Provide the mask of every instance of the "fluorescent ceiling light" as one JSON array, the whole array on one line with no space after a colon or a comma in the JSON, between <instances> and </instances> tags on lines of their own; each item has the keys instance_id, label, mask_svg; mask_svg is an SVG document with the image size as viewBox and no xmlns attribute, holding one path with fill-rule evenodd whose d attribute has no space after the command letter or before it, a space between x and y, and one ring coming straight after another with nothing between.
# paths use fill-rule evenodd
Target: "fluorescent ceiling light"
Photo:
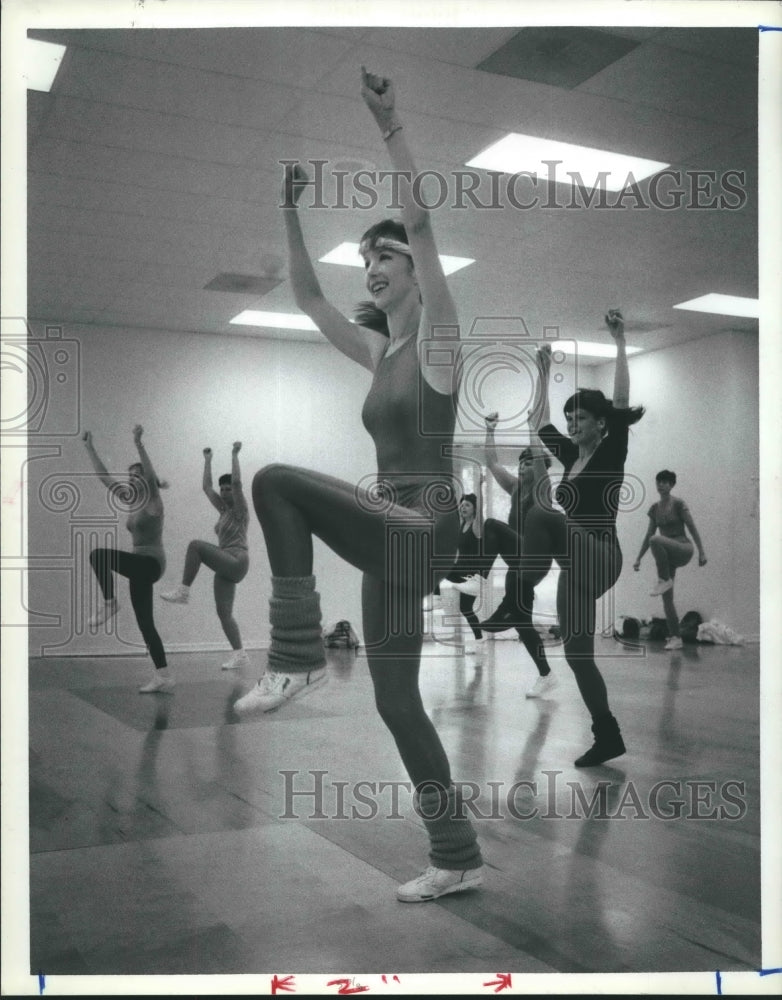
<instances>
[{"instance_id":1,"label":"fluorescent ceiling light","mask_svg":"<svg viewBox=\"0 0 782 1000\"><path fill-rule=\"evenodd\" d=\"M578 173L586 187L596 187L599 173L608 173L604 183L605 191L622 191L627 186L629 173L637 181L652 176L670 164L593 148L515 133L511 133L467 162L466 166L511 174L526 172L535 173L541 181L547 181L551 174L556 183L573 184L571 173ZM554 168L543 161L558 161Z\"/></svg>"},{"instance_id":2,"label":"fluorescent ceiling light","mask_svg":"<svg viewBox=\"0 0 782 1000\"><path fill-rule=\"evenodd\" d=\"M561 351L567 355L576 355L580 357L607 358L616 358L616 345L596 342L564 340L562 341L551 341L552 352ZM633 346L626 346L627 355L638 353L643 349Z\"/></svg>"},{"instance_id":3,"label":"fluorescent ceiling light","mask_svg":"<svg viewBox=\"0 0 782 1000\"><path fill-rule=\"evenodd\" d=\"M66 49L63 45L27 38L25 52L24 71L23 75L28 89L45 92L49 92L52 86Z\"/></svg>"},{"instance_id":4,"label":"fluorescent ceiling light","mask_svg":"<svg viewBox=\"0 0 782 1000\"><path fill-rule=\"evenodd\" d=\"M297 330L319 330L310 318L302 314L281 313L252 310L245 310L231 319L230 324Z\"/></svg>"},{"instance_id":5,"label":"fluorescent ceiling light","mask_svg":"<svg viewBox=\"0 0 782 1000\"><path fill-rule=\"evenodd\" d=\"M746 297L731 296L717 293L710 293L700 297L678 304L672 308L717 314L742 317L759 318L759 300Z\"/></svg>"},{"instance_id":6,"label":"fluorescent ceiling light","mask_svg":"<svg viewBox=\"0 0 782 1000\"><path fill-rule=\"evenodd\" d=\"M364 268L364 261L359 252L359 244L346 242L339 245L334 249L319 259L319 262L350 266ZM474 259L441 254L439 256L445 275L451 274L475 262Z\"/></svg>"}]
</instances>

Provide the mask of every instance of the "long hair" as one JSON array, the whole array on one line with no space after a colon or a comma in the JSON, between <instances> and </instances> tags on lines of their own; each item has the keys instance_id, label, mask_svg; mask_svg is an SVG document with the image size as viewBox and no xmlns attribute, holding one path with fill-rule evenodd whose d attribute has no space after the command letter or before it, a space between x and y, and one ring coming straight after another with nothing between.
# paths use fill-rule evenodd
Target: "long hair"
<instances>
[{"instance_id":1,"label":"long hair","mask_svg":"<svg viewBox=\"0 0 782 1000\"><path fill-rule=\"evenodd\" d=\"M369 301L362 301L355 306L354 315L356 323L362 326L382 334L387 337L390 337L390 333L386 313L375 306L373 302Z\"/></svg>"},{"instance_id":2,"label":"long hair","mask_svg":"<svg viewBox=\"0 0 782 1000\"><path fill-rule=\"evenodd\" d=\"M564 403L563 412L567 415L577 409L582 409L588 412L596 419L604 419L606 423L606 429L610 430L610 426L629 426L639 421L645 413L645 407L616 408L601 390L580 388Z\"/></svg>"}]
</instances>

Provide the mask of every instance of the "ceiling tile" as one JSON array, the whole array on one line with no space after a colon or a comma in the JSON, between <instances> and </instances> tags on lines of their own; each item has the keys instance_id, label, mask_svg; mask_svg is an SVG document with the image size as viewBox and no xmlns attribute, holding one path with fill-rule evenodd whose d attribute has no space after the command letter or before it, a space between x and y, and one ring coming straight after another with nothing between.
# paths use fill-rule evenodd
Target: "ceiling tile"
<instances>
[{"instance_id":1,"label":"ceiling tile","mask_svg":"<svg viewBox=\"0 0 782 1000\"><path fill-rule=\"evenodd\" d=\"M633 50L639 43L633 39L604 32L598 28L582 26L529 26L519 31L477 65L476 69L494 74L571 89Z\"/></svg>"},{"instance_id":2,"label":"ceiling tile","mask_svg":"<svg viewBox=\"0 0 782 1000\"><path fill-rule=\"evenodd\" d=\"M709 122L728 123L741 127L757 115L757 97L756 76L751 67L731 65L651 43L640 47L593 77L580 87L584 91L609 97L620 95L632 105L646 105L675 114Z\"/></svg>"}]
</instances>

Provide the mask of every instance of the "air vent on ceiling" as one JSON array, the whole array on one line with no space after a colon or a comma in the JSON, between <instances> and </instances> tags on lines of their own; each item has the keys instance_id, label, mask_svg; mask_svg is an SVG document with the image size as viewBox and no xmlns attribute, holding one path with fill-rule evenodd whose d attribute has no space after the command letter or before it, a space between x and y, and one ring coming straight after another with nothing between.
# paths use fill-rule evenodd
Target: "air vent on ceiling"
<instances>
[{"instance_id":1,"label":"air vent on ceiling","mask_svg":"<svg viewBox=\"0 0 782 1000\"><path fill-rule=\"evenodd\" d=\"M263 296L280 284L285 279L275 276L248 275L233 273L221 273L204 286L205 290L210 290Z\"/></svg>"},{"instance_id":2,"label":"air vent on ceiling","mask_svg":"<svg viewBox=\"0 0 782 1000\"><path fill-rule=\"evenodd\" d=\"M480 70L571 90L638 46L638 41L594 29L581 27L529 27L521 30L491 55L476 66Z\"/></svg>"}]
</instances>

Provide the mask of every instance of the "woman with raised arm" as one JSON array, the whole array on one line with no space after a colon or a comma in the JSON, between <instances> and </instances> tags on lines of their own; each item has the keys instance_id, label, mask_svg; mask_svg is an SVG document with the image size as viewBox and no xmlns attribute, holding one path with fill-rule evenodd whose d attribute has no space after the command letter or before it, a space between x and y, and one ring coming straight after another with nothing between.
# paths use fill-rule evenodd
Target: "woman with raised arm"
<instances>
[{"instance_id":1,"label":"woman with raised arm","mask_svg":"<svg viewBox=\"0 0 782 1000\"><path fill-rule=\"evenodd\" d=\"M464 494L459 503L460 529L456 560L453 567L439 583L435 585L434 593L442 596L444 591L450 589L457 591L459 595L459 611L468 623L473 635L473 643L465 645L465 653L476 653L481 651L485 642L478 617L474 611L475 602L481 592L482 579L485 575L484 561L481 555L482 541L482 519L479 512L480 506L478 496L473 493Z\"/></svg>"},{"instance_id":2,"label":"woman with raised arm","mask_svg":"<svg viewBox=\"0 0 782 1000\"><path fill-rule=\"evenodd\" d=\"M682 640L679 633L679 620L673 598L673 591L676 569L688 565L694 553L693 540L698 550L700 567L706 565L707 560L702 542L687 504L671 492L677 481L675 472L663 470L656 475L656 487L661 499L651 506L648 512L649 524L633 569L639 571L643 555L650 547L657 569L657 581L651 592L651 596L662 596L669 636L664 647L668 651L682 648Z\"/></svg>"},{"instance_id":3,"label":"woman with raised arm","mask_svg":"<svg viewBox=\"0 0 782 1000\"><path fill-rule=\"evenodd\" d=\"M247 538L249 511L242 487L239 459L241 441L233 443L231 472L220 476L218 482L219 494L213 489L211 448L204 448L203 491L220 516L215 528L218 539L218 545L195 539L188 544L181 584L171 591L161 594L162 599L172 603L188 604L190 589L202 563L214 571L214 596L217 614L224 632L233 650L231 657L222 665L222 669L229 670L249 665L249 658L243 647L239 628L233 616L233 608L237 584L247 575L249 564Z\"/></svg>"},{"instance_id":4,"label":"woman with raised arm","mask_svg":"<svg viewBox=\"0 0 782 1000\"><path fill-rule=\"evenodd\" d=\"M535 398L529 414L530 446L523 449L519 455L517 475L513 476L498 460L494 431L500 418L496 412L486 416L485 461L498 485L512 496L507 526L495 519L487 519L484 528L485 541L484 550L488 555L499 554L507 564L504 595L498 607L480 627L494 634L514 627L537 670L539 676L526 694L527 699L542 697L558 685L550 668L540 636L533 623L532 614L536 587L550 571L553 560L561 555L564 517L551 506L548 482L549 456L544 456L536 431L542 396L544 373L547 378L550 352L538 352Z\"/></svg>"},{"instance_id":5,"label":"woman with raised arm","mask_svg":"<svg viewBox=\"0 0 782 1000\"><path fill-rule=\"evenodd\" d=\"M132 436L140 459L128 467L129 482L122 482L112 477L99 457L94 446L91 431L83 433L83 440L92 464L102 483L117 496L131 511L125 524L133 540L133 552L99 547L90 553L90 562L103 595L103 603L87 623L95 629L116 615L119 607L115 594L113 572L128 578L132 607L155 668L152 678L139 689L140 693L168 693L174 688L174 679L167 665L165 650L154 623L153 606L153 586L162 576L166 563L162 540L164 513L160 490L165 485L159 481L142 441L143 427L135 425Z\"/></svg>"},{"instance_id":6,"label":"woman with raised arm","mask_svg":"<svg viewBox=\"0 0 782 1000\"><path fill-rule=\"evenodd\" d=\"M610 710L605 683L595 661L594 638L597 600L615 584L622 569L622 555L616 533L616 519L627 453L629 427L643 417L643 407L629 407L630 378L627 361L623 319L619 310L609 310L605 321L617 347L613 399L609 401L599 389L580 389L564 403L567 437L549 423L548 371L542 403L540 437L546 448L563 464L565 472L555 495L566 516L566 554L558 583L557 606L565 654L592 720L594 745L575 761L576 766L593 766L626 753L618 723Z\"/></svg>"},{"instance_id":7,"label":"woman with raised arm","mask_svg":"<svg viewBox=\"0 0 782 1000\"><path fill-rule=\"evenodd\" d=\"M267 671L256 686L235 705L237 712L270 711L321 683L326 677L319 599L313 574L313 534L363 573L362 597L364 641L378 712L390 731L415 789L414 803L430 838L430 866L420 877L398 888L397 897L404 902L420 902L481 885L482 859L475 832L452 782L448 758L420 697L419 674L423 637L423 598L452 566L460 528L451 453L457 405L459 350L457 313L439 259L428 212L413 200L409 185L401 184L402 223L384 220L365 233L360 245L371 302L355 325L325 299L305 245L297 207L304 175L299 166L286 168L283 210L295 302L338 350L373 374L361 418L377 449L377 484L369 491L317 472L275 463L261 470L253 480L253 501L265 538L272 571L271 638ZM362 95L378 125L396 171L416 173L396 108L392 82L362 70Z\"/></svg>"}]
</instances>

